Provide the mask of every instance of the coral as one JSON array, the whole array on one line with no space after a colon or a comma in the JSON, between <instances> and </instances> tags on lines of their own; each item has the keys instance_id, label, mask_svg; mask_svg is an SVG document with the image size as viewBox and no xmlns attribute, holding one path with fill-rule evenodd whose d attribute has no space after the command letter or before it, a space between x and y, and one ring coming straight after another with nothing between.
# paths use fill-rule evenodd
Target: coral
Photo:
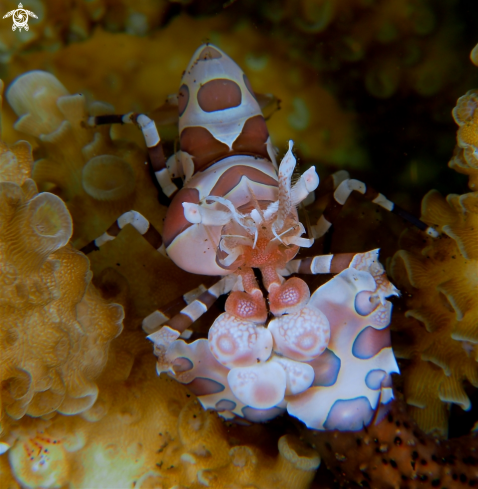
<instances>
[{"instance_id":1,"label":"coral","mask_svg":"<svg viewBox=\"0 0 478 489\"><path fill-rule=\"evenodd\" d=\"M334 474L341 487L365 487L373 489L395 489L401 487L416 489L426 487L475 487L478 482L478 459L475 454L478 447L478 439L475 434L448 441L441 441L426 434L420 430L401 402L394 401L391 410L380 423L367 427L361 432L334 432L330 433L310 432L303 432L304 438L320 451L324 462Z\"/></svg>"},{"instance_id":2,"label":"coral","mask_svg":"<svg viewBox=\"0 0 478 489\"><path fill-rule=\"evenodd\" d=\"M448 412L446 403L455 403L468 410L471 405L463 386L464 379L478 387L477 353L474 345L478 340L476 325L478 310L476 295L478 262L474 243L478 238L473 228L478 218L475 208L476 194L450 195L446 200L437 192L431 192L424 198L422 218L427 222L433 223L445 235L440 239L423 243L423 237L410 231L401 241L402 250L395 255L390 267L390 271L395 282L406 294L407 319L397 317L394 322L400 334L394 347L397 357L409 360L409 365L403 369L405 398L410 405L415 406L410 410L425 431L437 430L446 435Z\"/></svg>"},{"instance_id":3,"label":"coral","mask_svg":"<svg viewBox=\"0 0 478 489\"><path fill-rule=\"evenodd\" d=\"M394 324L399 334L394 349L397 356L408 360L408 365L403 369L405 398L413 415L423 429L428 432L436 430L443 435L447 434L448 403L456 403L466 410L470 409L471 404L464 387L464 380L478 388L478 352L476 348L478 341L478 302L475 291L478 286L478 192L473 192L461 195L450 195L445 199L437 191L431 191L424 198L422 204L422 219L436 227L443 234L439 240L425 239L416 232L410 231L402 238L400 244L403 249L396 253L390 265L390 272L397 285L406 292L406 318L396 318ZM457 149L450 163L451 167L470 176L469 185L473 190L476 186L476 162L473 153L478 133L475 121L476 91L471 91L458 100L453 115L459 127L457 137Z\"/></svg>"},{"instance_id":4,"label":"coral","mask_svg":"<svg viewBox=\"0 0 478 489\"><path fill-rule=\"evenodd\" d=\"M328 0L272 0L261 3L259 14L268 24L273 33L283 36L286 31L293 46L300 49L300 55L308 58L309 62L323 71L337 71L350 64L361 65L361 81L371 95L384 100L410 87L418 93L427 96L437 93L453 80L457 64L452 52L446 47L451 28L449 21L438 31L437 27L442 21L440 11L432 2L425 0L397 0L383 1L343 0L334 1ZM440 66L435 62L439 56L441 61Z\"/></svg>"},{"instance_id":5,"label":"coral","mask_svg":"<svg viewBox=\"0 0 478 489\"><path fill-rule=\"evenodd\" d=\"M96 131L89 131L83 128L88 114L84 95L70 95L59 81L49 73L38 71L33 71L18 78L10 87L7 93L7 99L20 118L15 126L17 130L38 138L45 152L44 157L35 162L32 176L42 189L50 188L67 203L75 223L74 241L88 232L87 227L97 229L92 218L93 214L103 227L109 223L101 214L101 204L109 204L109 219L130 208L135 187L136 175L127 159L144 159L144 155L130 144L113 143L106 127ZM94 114L113 111L111 107L96 103L88 109ZM88 209L95 208L95 213Z\"/></svg>"},{"instance_id":6,"label":"coral","mask_svg":"<svg viewBox=\"0 0 478 489\"><path fill-rule=\"evenodd\" d=\"M220 489L234 481L234 487L279 488L305 488L309 486L320 460L316 452L308 448L295 436L287 435L271 440L262 426L241 427L227 426L212 412L203 410L198 402L178 383L164 376L157 378L154 372L154 359L147 344L137 336L126 333L118 339L112 349L110 360L99 382L100 392L97 402L80 416L56 416L49 420L25 420L11 431L12 447L7 454L15 479L25 487L31 488L50 487L100 488L156 487L163 488L180 487L196 489L206 486ZM278 443L278 453L268 455L264 449L264 443Z\"/></svg>"},{"instance_id":7,"label":"coral","mask_svg":"<svg viewBox=\"0 0 478 489\"><path fill-rule=\"evenodd\" d=\"M20 117L15 126L17 130L32 136L41 157L34 163L32 176L41 189L53 192L64 200L73 219L74 229L72 244L80 247L103 232L123 212L134 209L146 215L160 230L166 209L157 202L156 191L145 163L147 156L133 141L126 139L113 140L109 135L110 128L105 126L94 129L84 128L88 114L110 113L114 111L111 106L97 102L87 104L85 95L80 94L70 95L62 84L51 74L40 71L32 71L18 78L8 89L7 98ZM92 268L96 277L109 267L134 268L129 285L136 295L133 300L133 315L146 316L157 304L177 297L182 291L179 283L174 287L164 284L163 277L171 273L176 266L156 252L139 236L130 235L125 231L130 243L137 242L126 256L120 246L115 253L116 244L92 258ZM137 277L138 263L148 263L148 273ZM158 294L151 294L150 290L155 290ZM187 275L179 273L179 278ZM130 128L140 133L136 128Z\"/></svg>"},{"instance_id":8,"label":"coral","mask_svg":"<svg viewBox=\"0 0 478 489\"><path fill-rule=\"evenodd\" d=\"M29 143L19 142L11 148L0 142L0 209L0 266L1 274L0 305L2 321L0 332L0 348L2 355L0 370L2 417L5 423L5 413L15 420L25 415L42 416L56 411L71 414L83 411L95 403L98 391L95 381L104 367L110 342L120 332L123 313L120 306L108 304L100 298L90 283L91 277L87 259L67 244L72 232L71 218L63 202L55 195L48 193L38 193L30 174L33 163Z\"/></svg>"},{"instance_id":9,"label":"coral","mask_svg":"<svg viewBox=\"0 0 478 489\"><path fill-rule=\"evenodd\" d=\"M260 92L272 92L283 100L282 109L269 123L272 139L282 147L292 137L303 156L330 164L365 165L367 146L359 147L354 107L387 115L368 125L380 161L389 161L384 144L401 156L405 152L382 134L406 125L385 104L414 92L413 105L407 113L408 141L440 140L431 124L426 134L415 129L414 114L427 113L432 120L441 108L452 97L462 70L456 48L449 43L455 33L435 2L349 0L251 3L257 11L250 14L241 0L216 18L193 19L185 15L174 18L178 3L97 0L77 3L30 1L29 8L39 15L24 38L12 33L9 21L1 25L2 76L9 81L31 69L48 70L59 78L37 72L15 82L20 90L12 102L21 120L13 131L14 112L7 112L4 139L13 144L22 130L35 150L34 176L42 195L30 180L32 161L27 143L0 146L0 185L7 189L0 220L8 230L0 236L3 281L12 280L12 270L4 268L4 258L21 272L13 292L2 285L2 294L16 295L16 306L0 314L21 314L23 337L8 333L0 336L2 354L22 345L23 360L36 374L6 381L1 367L4 435L0 440L0 451L11 449L0 457L0 478L7 487L106 487L171 487L223 487L231 481L238 487L308 487L319 460L291 435L278 439L265 426L239 427L221 424L215 414L203 413L193 395L189 399L183 386L154 374L154 360L139 328L140 318L198 284L201 278L178 271L129 228L91 258L91 267L104 296L122 303L127 313L127 330L108 347L108 343L118 331L119 310L98 297L89 281L87 260L67 245L69 214L53 193L64 200L74 222L74 245L79 247L100 234L125 210L139 209L161 230L165 208L159 204L144 163L146 155L139 131L134 128L86 129L81 125L87 115L113 111L113 107L91 101L98 98L115 105L114 112L150 111L177 89L180 72L194 48L205 39L212 39L245 66L253 86ZM443 198L431 193L425 201L424 218L445 233L439 241L423 243L423 237L408 232L391 269L407 295L408 318L396 317L396 352L402 357L405 395L422 428L444 432L450 401L468 407L463 381L476 383L475 308L472 290L476 290L475 223L475 195ZM395 452L397 431L370 427L369 436L383 442L379 447L357 432L346 447L326 444L341 439L337 433L325 434L319 447L342 483L367 480L360 466L372 460L378 467L375 488L399 477L436 477L450 485L447 462L442 469L425 457L431 473L410 472L415 456L408 447L421 441L410 432L401 452ZM454 116L462 129L453 167L470 176L470 189L475 190L474 146L474 106L477 93L466 95ZM377 224L374 209L358 217L355 208L346 219L348 231L335 233L335 250L346 251ZM368 234L362 250L377 246L367 240L387 240L392 251L401 222L390 237L384 229ZM100 343L96 340L97 326L85 318L91 312L111 315L100 324L112 327ZM175 130L168 126L160 129L169 154L173 153ZM372 94L356 105L347 91L351 86ZM62 229L61 245L47 234L45 248L41 233ZM450 444L445 452L434 452L445 463L455 445ZM375 133L378 120L397 123ZM80 392L73 383L84 375L88 382ZM455 474L468 480L474 476L470 467ZM403 464L396 472L382 458ZM78 288L76 294L60 295L67 286ZM78 325L72 331L62 324L70 319ZM15 9L17 1L7 0L6 10ZM357 456L357 438L366 448ZM36 231L27 223L34 212ZM35 446L31 461L23 455ZM473 440L460 441L473 449ZM118 172L114 182L109 177L112 171Z\"/></svg>"},{"instance_id":10,"label":"coral","mask_svg":"<svg viewBox=\"0 0 478 489\"><path fill-rule=\"evenodd\" d=\"M72 6L65 0L31 0L24 6L37 15L37 19L29 17L29 30L21 33L11 31L11 22L4 22L0 27L0 62L8 63L18 51L34 47L38 49L57 50L70 42L84 40L90 36L94 28L101 25L106 29L113 32L126 32L133 35L144 35L159 27L168 17L173 6L168 0L161 0L153 2L124 0L120 1L104 0L94 0L87 2L81 2ZM18 0L8 0L1 5L7 12L18 8Z\"/></svg>"},{"instance_id":11,"label":"coral","mask_svg":"<svg viewBox=\"0 0 478 489\"><path fill-rule=\"evenodd\" d=\"M434 162L449 157L452 145L448 109L470 84L471 73L463 57L463 52L469 48L462 34L468 29L466 11L459 1L449 0L440 3L429 0L267 0L258 4L252 0L243 0L236 11L245 10L273 39L287 39L289 55L316 69L318 83L330 89L342 106L354 111L359 122L363 145L357 152L344 154L344 168L374 169L368 176L370 182L390 196L391 191L386 188L387 182L400 180L400 188L422 187L415 195L424 193L431 187L450 190L451 184L444 168ZM312 154L317 160L322 161L321 154ZM384 177L384 161L386 165L388 178ZM393 145L389 140L393 132Z\"/></svg>"},{"instance_id":12,"label":"coral","mask_svg":"<svg viewBox=\"0 0 478 489\"><path fill-rule=\"evenodd\" d=\"M248 75L257 90L275 94L284 101L283 112L274 117L271 124L272 140L282 148L289 137L295 139L304 156L328 164L369 168L372 162L379 170L383 161L389 161L395 175L425 185L436 179L438 168L428 163L436 153L449 154L445 144L424 146L433 138L423 136L418 121L429 124L429 135L444 135L443 112L455 95L464 91L456 87L465 83L464 63L460 61L464 36L458 14L465 16L455 0L437 3L430 0L375 0L303 1L273 0L257 3L249 0L231 1L122 1L97 0L72 4L59 0L44 2L35 0L31 7L41 17L33 22L27 38L16 35L14 47L6 49L8 62L2 75L9 82L17 75L31 69L42 69L53 72L71 92L86 91L98 98L115 104L117 111L150 110L159 105L166 95L177 90L177 68L185 65L187 54L206 39L218 44L248 69ZM12 34L9 22L0 25L6 41ZM389 134L395 131L396 144L390 145ZM363 123L357 130L355 122L358 115ZM374 146L363 145L363 134ZM366 92L382 97L375 101ZM18 134L5 140L12 142L18 138ZM147 32L152 38L142 37ZM7 6L15 7L13 0Z\"/></svg>"},{"instance_id":13,"label":"coral","mask_svg":"<svg viewBox=\"0 0 478 489\"><path fill-rule=\"evenodd\" d=\"M457 145L453 156L448 165L458 172L469 176L469 180L468 185L471 190L476 190L478 183L478 158L476 152L478 145L478 111L476 111L478 103L478 90L470 90L466 94L459 98L457 104L452 113L455 121L459 126L457 134Z\"/></svg>"}]
</instances>

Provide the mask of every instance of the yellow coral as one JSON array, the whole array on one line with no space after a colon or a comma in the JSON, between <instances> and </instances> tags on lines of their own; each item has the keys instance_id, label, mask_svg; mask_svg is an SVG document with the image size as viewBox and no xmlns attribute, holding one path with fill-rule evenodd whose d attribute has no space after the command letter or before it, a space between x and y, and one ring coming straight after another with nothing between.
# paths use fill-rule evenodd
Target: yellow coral
<instances>
[{"instance_id":1,"label":"yellow coral","mask_svg":"<svg viewBox=\"0 0 478 489\"><path fill-rule=\"evenodd\" d=\"M72 243L80 247L104 232L123 212L133 209L145 215L158 229L162 229L162 221L167 209L157 201L157 193L146 165L147 154L129 139L111 139L109 127L86 129L85 124L88 114L112 113L114 108L106 104L97 102L86 103L85 96L80 94L70 95L64 86L50 73L34 70L18 78L8 90L7 98L20 117L15 126L18 130L35 138L35 142L42 157L34 163L33 177L42 190L49 190L60 196L65 202L74 221L74 233ZM177 269L175 265L158 253L133 230L125 230L115 243L107 244L104 249L90 257L95 276L99 277L104 270L121 267L121 272L129 277L128 286L132 292L131 313L139 318L144 317L160 305L178 297L190 281L191 288L199 284L200 279ZM173 271L177 274L177 281L173 284L164 282L164 276L170 276ZM133 134L142 137L140 131L133 127ZM125 242L129 251L125 254Z\"/></svg>"},{"instance_id":2,"label":"yellow coral","mask_svg":"<svg viewBox=\"0 0 478 489\"><path fill-rule=\"evenodd\" d=\"M25 415L40 416L56 411L72 414L85 410L95 402L97 395L96 379L105 365L109 343L120 331L123 314L120 306L106 304L90 285L91 276L87 259L67 244L72 232L71 218L63 202L55 195L48 193L38 194L35 184L29 177L33 161L28 143L20 142L9 149L4 143L0 143L0 230L0 315L2 319L0 330L0 349L2 353L0 373L2 409L13 419L19 419Z\"/></svg>"},{"instance_id":3,"label":"yellow coral","mask_svg":"<svg viewBox=\"0 0 478 489\"><path fill-rule=\"evenodd\" d=\"M68 204L74 219L76 236L88 234L89 229L95 228L94 216L98 221L101 214L97 201L108 203L106 213L110 220L114 220L116 216L127 210L132 203L136 176L128 160L134 158L143 160L144 156L139 149L120 143L114 144L108 134L108 128L92 131L84 130L87 114L85 98L82 94L70 95L60 82L48 72L34 71L20 77L8 90L7 97L17 114L21 116L15 126L17 130L40 139L40 143L45 152L44 157L34 163L33 179L45 189L50 188ZM95 115L105 111L110 112L112 108L97 103L90 109ZM88 207L96 207L96 214L86 211ZM101 220L101 224L104 230L105 221ZM88 217L92 219L85 222Z\"/></svg>"},{"instance_id":4,"label":"yellow coral","mask_svg":"<svg viewBox=\"0 0 478 489\"><path fill-rule=\"evenodd\" d=\"M466 94L459 98L457 104L452 113L456 123L460 126L457 135L457 146L453 156L449 163L449 166L459 172L469 176L469 184L470 189L475 190L478 184L478 158L477 154L478 144L478 113L477 109L478 101L478 90L471 90Z\"/></svg>"},{"instance_id":5,"label":"yellow coral","mask_svg":"<svg viewBox=\"0 0 478 489\"><path fill-rule=\"evenodd\" d=\"M148 345L137 347L139 337L128 335L117 340L112 350L113 359L99 380L100 392L97 402L80 416L65 416L57 415L48 421L24 420L21 425L12 430L12 447L7 454L15 479L27 488L64 487L113 489L136 487L144 489L154 487L168 489L174 487L197 489L205 486L220 489L232 483L238 488L281 489L308 487L320 462L318 455L293 436L285 435L278 440L278 454L267 455L260 441L268 438L265 427L260 425L249 428L225 426L215 412L205 411L185 387L165 376L157 377L154 372L154 361ZM136 357L133 367L131 351Z\"/></svg>"},{"instance_id":6,"label":"yellow coral","mask_svg":"<svg viewBox=\"0 0 478 489\"><path fill-rule=\"evenodd\" d=\"M5 62L10 61L19 50L34 46L41 49L55 50L69 42L83 40L88 37L96 26L101 25L113 32L127 32L134 35L144 35L154 29L159 27L168 15L171 5L168 0L145 1L129 0L91 0L87 2L80 2L73 5L64 0L29 0L25 7L36 14L37 18L29 17L29 30L12 32L11 22L5 22L0 25L0 61ZM2 5L2 15L7 12L18 8L18 0L6 0Z\"/></svg>"},{"instance_id":7,"label":"yellow coral","mask_svg":"<svg viewBox=\"0 0 478 489\"><path fill-rule=\"evenodd\" d=\"M476 294L478 287L478 192L461 195L450 195L445 199L435 190L426 195L422 203L422 220L433 225L443 234L441 238L424 240L422 235L411 231L400 241L403 249L394 256L390 269L392 276L399 287L407 291L407 320L395 319L396 329L400 332L398 343L394 345L395 355L410 360L408 367L403 370L406 401L414 407L411 412L425 431L437 430L444 435L447 431L447 403L456 403L466 410L472 406L462 384L465 379L478 388L478 352L476 348L478 341L478 298ZM476 92L472 91L459 99L453 114L459 126L457 139L459 149L450 165L459 171L470 175L470 187L474 188L478 167L471 150L467 159L467 150L477 142L478 127L475 122Z\"/></svg>"},{"instance_id":8,"label":"yellow coral","mask_svg":"<svg viewBox=\"0 0 478 489\"><path fill-rule=\"evenodd\" d=\"M97 30L87 39L94 25L100 24L110 30L144 33L156 27L166 2L115 2L95 0L68 9L60 0L47 4L35 46L55 45L55 49L14 55L8 69L9 79L31 68L51 69L69 89L49 74L36 72L18 80L11 92L12 104L20 117L16 129L29 135L40 159L35 163L34 177L41 189L51 191L64 198L75 223L75 245L81 246L104 231L122 211L133 208L143 213L161 230L165 209L157 203L155 190L144 165L146 155L139 131L117 128L85 129L81 124L88 114L112 113L113 107L90 102L93 96L115 104L115 112L154 109L166 95L177 90L180 73L195 48L207 37L222 47L245 67L257 92L272 92L283 100L283 110L270 121L271 134L277 145L295 137L304 155L319 155L327 162L342 162L354 150L353 117L340 108L337 98L317 82L316 67L327 58L335 64L363 59L366 64L363 80L370 93L385 99L404 86L410 85L420 94L436 93L451 70L450 54L442 54L443 37L435 36L440 42L431 47L415 37L430 33L434 25L434 15L426 2L380 2L372 8L362 0L287 2L297 15L283 15L285 33L294 22L297 40L312 31L319 32L334 24L341 40L333 45L336 55L316 54L317 37L303 42L314 46L314 56L304 62L309 50L294 50L283 40L264 35L250 23L222 18L197 21L182 15L147 39ZM168 380L155 378L149 347L137 347L145 340L137 328L141 318L202 280L179 271L128 228L117 239L90 257L96 282L109 298L118 292L128 313L128 332L114 341L102 376L96 380L106 358L93 350L95 326L87 320L93 301L100 310L105 305L99 298L89 301L90 285L84 298L68 297L87 333L77 344L78 352L90 352L96 361L91 377L100 394L90 385L90 402L97 401L78 416L54 416L47 422L26 423L27 415L12 427L10 461L18 481L28 487L63 485L67 479L77 487L170 487L175 484L190 487L222 487L232 481L239 487L308 487L319 458L290 436L279 439L279 456L266 455L257 440L266 433L264 427L253 427L255 436L248 437L200 410L193 399L188 405L185 390ZM474 379L473 372L455 366L458 352L469 354L469 366L474 365L474 350L466 340L452 342L452 352L436 355L423 328L417 335L416 351L402 349L402 355L411 357L437 389L414 393L413 374L406 390L411 400L433 406L443 427L444 409L438 398L468 405L460 390L462 378ZM22 185L26 204L34 199L36 190L25 183L31 162L26 144L0 149L1 179ZM50 440L56 441L51 462L59 462L60 470L36 471L41 451L32 465L20 455L32 442L50 448ZM87 282L87 260L71 250L52 252L45 261L57 260L61 268ZM50 232L64 228L66 221L59 202L35 209L35 225ZM47 324L59 298L45 286L52 296L37 295L38 321L31 325L31 333ZM36 247L34 233L13 246L9 256L27 271L31 258L24 263L19 259ZM467 225L456 218L457 209L445 224L464 237ZM359 235L372 222L372 211L358 223L354 214L351 228L360 227ZM13 221L11 237L23 227L28 216L27 210ZM45 279L48 285L67 285L56 269ZM45 359L54 363L57 353L42 337ZM466 323L459 324L451 300L443 306L455 319L454 332ZM173 148L174 131L168 128L160 131ZM64 46L66 39L86 38L86 42ZM19 133L5 127L10 142L16 140ZM448 240L453 246L442 253L454 251L461 241ZM23 177L13 170L18 162L23 165ZM6 455L0 459L0 477L4 472ZM269 9L269 15L279 17L282 9ZM50 222L50 208L56 209L58 218ZM448 342L449 330L442 330L443 345ZM446 364L455 374L445 379ZM397 57L406 68L396 71ZM15 387L18 396L23 387L20 379ZM7 53L14 53L19 44L13 43ZM157 443L160 431L164 436L165 443ZM434 64L441 58L440 74ZM164 280L175 273L175 281ZM55 338L53 330L44 337ZM81 90L84 96L69 94ZM231 432L242 440L232 440Z\"/></svg>"}]
</instances>

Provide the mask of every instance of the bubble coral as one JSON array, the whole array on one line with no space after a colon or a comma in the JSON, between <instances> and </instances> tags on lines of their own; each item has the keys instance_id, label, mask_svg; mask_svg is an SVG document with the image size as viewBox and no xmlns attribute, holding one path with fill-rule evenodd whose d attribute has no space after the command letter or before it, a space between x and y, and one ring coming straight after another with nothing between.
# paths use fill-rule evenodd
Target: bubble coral
<instances>
[{"instance_id":1,"label":"bubble coral","mask_svg":"<svg viewBox=\"0 0 478 489\"><path fill-rule=\"evenodd\" d=\"M56 411L68 414L78 413L92 406L97 397L98 389L95 381L104 367L110 342L121 331L123 314L120 306L106 304L90 284L91 274L87 258L67 244L72 232L71 218L62 200L50 193L38 193L35 183L30 177L33 164L30 145L20 141L11 148L0 142L0 236L0 253L1 287L0 303L2 322L0 328L0 349L2 353L0 372L2 411L15 420L27 415L42 416Z\"/></svg>"}]
</instances>

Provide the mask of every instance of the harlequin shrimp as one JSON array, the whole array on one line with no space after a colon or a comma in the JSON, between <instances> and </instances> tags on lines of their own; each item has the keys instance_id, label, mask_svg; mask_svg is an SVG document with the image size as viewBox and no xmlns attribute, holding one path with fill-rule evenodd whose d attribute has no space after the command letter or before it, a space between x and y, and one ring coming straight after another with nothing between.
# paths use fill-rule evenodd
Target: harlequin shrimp
<instances>
[{"instance_id":1,"label":"harlequin shrimp","mask_svg":"<svg viewBox=\"0 0 478 489\"><path fill-rule=\"evenodd\" d=\"M178 95L172 99L178 106L180 149L166 161L155 123L145 114L91 116L87 124L134 123L142 130L156 178L162 190L171 200L161 235L141 214L133 210L124 214L102 235L82 250L88 253L115 237L129 223L158 250L171 258L176 265L192 273L223 277L212 287L184 295L188 303L178 314L168 317L167 308L152 312L142 324L154 345L158 374L165 372L190 388L206 409L215 409L226 418L238 416L255 421L264 421L286 411L314 429L358 430L371 421L381 405L387 406L393 397L391 374L399 372L391 347L389 329L391 304L386 297L398 294L378 260L378 250L295 259L300 248L309 248L315 239L325 234L350 194L356 190L376 204L405 218L430 235L436 236L435 230L397 207L390 201L361 182L340 176L335 178L333 198L316 224L307 231L299 219L297 209L318 187L319 179L313 166L292 183L292 178L296 165L292 143L279 165L257 98L246 76L235 62L217 47L207 44L198 48L183 75ZM189 327L223 294L228 294L224 311L210 327L208 337L187 343ZM337 275L312 293L305 281L294 275L332 273ZM183 186L180 190L172 180L182 177Z\"/></svg>"}]
</instances>

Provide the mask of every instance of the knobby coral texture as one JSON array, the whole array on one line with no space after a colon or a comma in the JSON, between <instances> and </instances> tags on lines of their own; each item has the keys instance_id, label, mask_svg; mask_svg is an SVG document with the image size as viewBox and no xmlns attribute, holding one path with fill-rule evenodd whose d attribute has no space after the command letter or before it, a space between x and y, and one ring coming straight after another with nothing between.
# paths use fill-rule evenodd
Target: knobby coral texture
<instances>
[{"instance_id":1,"label":"knobby coral texture","mask_svg":"<svg viewBox=\"0 0 478 489\"><path fill-rule=\"evenodd\" d=\"M295 436L270 437L260 426L247 430L226 427L214 412L203 410L199 403L178 382L165 378L157 378L154 372L154 358L138 339L130 336L126 342L117 342L113 349L114 364L106 367L97 404L79 416L57 416L47 421L35 419L24 419L11 430L11 438L15 437L15 442L8 453L9 471L4 465L0 472L6 481L10 471L19 485L12 483L11 487L41 488L46 487L118 488L164 488L181 487L199 489L205 486L220 489L233 482L238 487L308 488L321 459L315 451L309 448ZM266 448L274 444L278 448L269 454Z\"/></svg>"},{"instance_id":2,"label":"knobby coral texture","mask_svg":"<svg viewBox=\"0 0 478 489\"><path fill-rule=\"evenodd\" d=\"M11 148L2 143L1 150L2 229L1 233L2 281L1 295L2 299L2 352L1 373L3 410L13 419L19 419L25 415L42 416L56 411L71 415L92 406L96 400L98 391L95 381L107 360L107 352L111 340L120 333L123 314L120 306L108 305L98 295L92 286L88 260L68 244L72 231L72 221L65 204L55 195L48 193L38 193L35 182L30 178L33 163L30 145L25 142L19 142Z\"/></svg>"}]
</instances>

